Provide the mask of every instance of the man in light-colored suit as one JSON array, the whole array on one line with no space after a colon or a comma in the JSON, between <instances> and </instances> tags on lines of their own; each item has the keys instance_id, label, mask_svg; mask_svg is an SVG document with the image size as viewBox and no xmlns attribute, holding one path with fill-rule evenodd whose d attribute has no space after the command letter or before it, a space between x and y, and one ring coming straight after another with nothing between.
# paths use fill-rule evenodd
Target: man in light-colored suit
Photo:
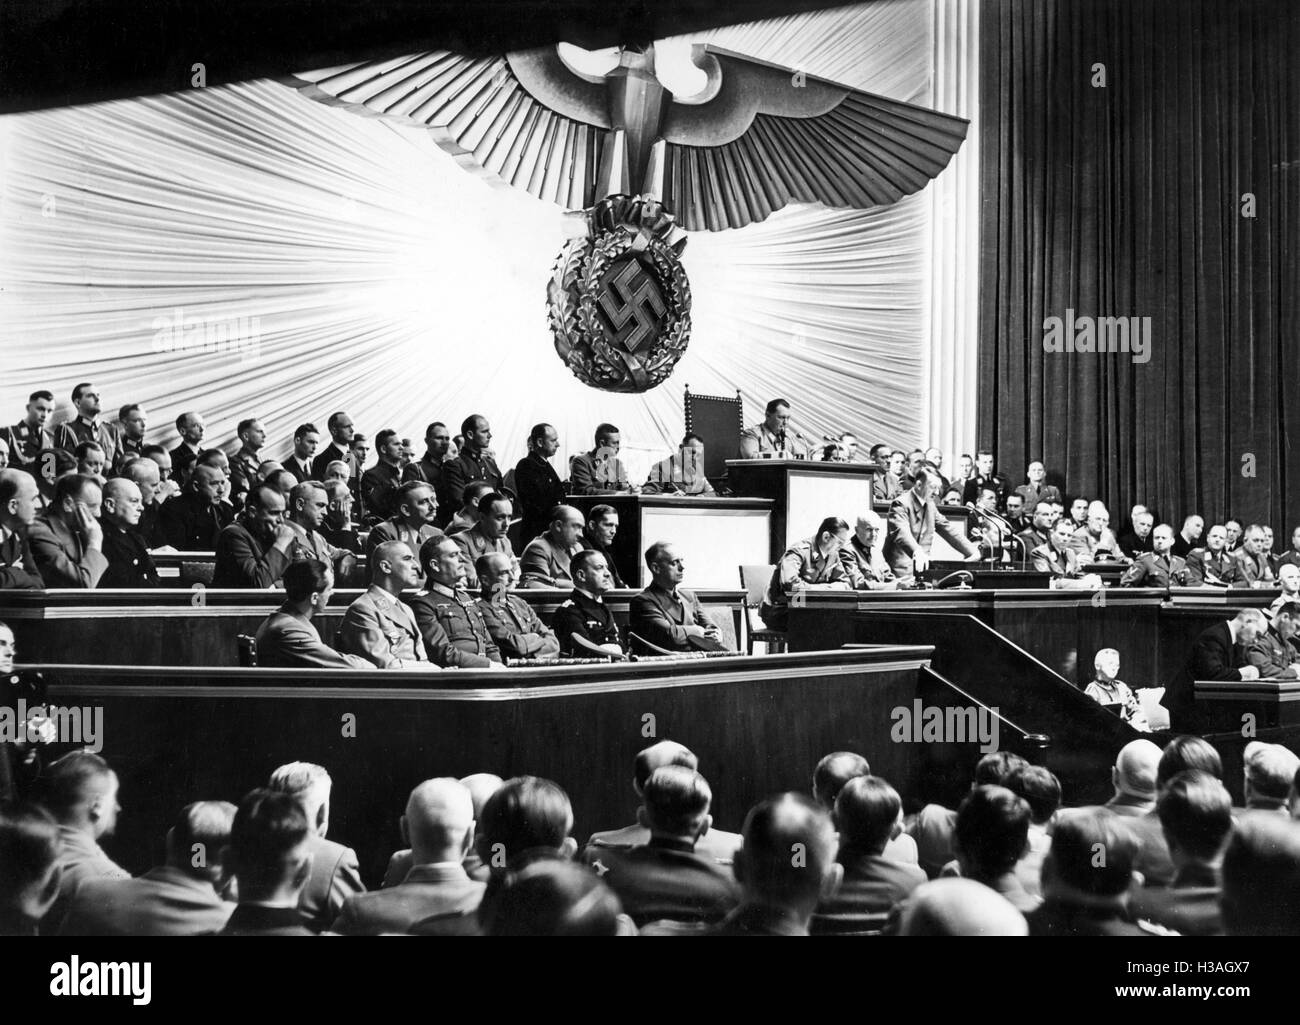
<instances>
[{"instance_id":1,"label":"man in light-colored suit","mask_svg":"<svg viewBox=\"0 0 1300 1025\"><path fill-rule=\"evenodd\" d=\"M478 906L486 885L470 878L462 862L474 841L474 811L469 788L453 778L426 779L412 791L400 823L402 837L411 843L413 864L400 884L347 898L332 930L345 935L374 935L405 932L416 922L435 915L472 913Z\"/></svg>"},{"instance_id":2,"label":"man in light-colored suit","mask_svg":"<svg viewBox=\"0 0 1300 1025\"><path fill-rule=\"evenodd\" d=\"M314 558L293 562L284 573L286 601L261 624L256 634L258 665L268 667L357 668L369 669L374 667L368 659L352 654L341 654L323 642L311 621L314 616L325 609L332 593L334 581L328 565Z\"/></svg>"},{"instance_id":3,"label":"man in light-colored suit","mask_svg":"<svg viewBox=\"0 0 1300 1025\"><path fill-rule=\"evenodd\" d=\"M111 936L174 936L197 935L220 931L226 924L235 905L221 899L217 889L223 878L222 855L229 841L236 807L228 802L207 801L188 804L166 836L166 863L134 879L93 879L83 882L72 897L70 909L61 929L62 935Z\"/></svg>"},{"instance_id":4,"label":"man in light-colored suit","mask_svg":"<svg viewBox=\"0 0 1300 1025\"><path fill-rule=\"evenodd\" d=\"M667 542L656 542L644 553L653 583L632 599L630 609L630 631L653 646L675 651L722 650L719 628L705 616L695 595L679 585L684 578L685 562Z\"/></svg>"},{"instance_id":5,"label":"man in light-colored suit","mask_svg":"<svg viewBox=\"0 0 1300 1025\"><path fill-rule=\"evenodd\" d=\"M970 561L978 561L978 548L960 534L937 508L934 501L934 492L938 482L938 474L923 465L918 470L913 487L893 501L890 508L884 554L897 578L911 578L915 572L928 568L934 535L938 533Z\"/></svg>"},{"instance_id":6,"label":"man in light-colored suit","mask_svg":"<svg viewBox=\"0 0 1300 1025\"><path fill-rule=\"evenodd\" d=\"M103 491L93 478L79 474L70 474L58 479L51 504L29 527L27 539L37 570L46 588L95 588L108 567L108 561L103 552L103 530L98 521Z\"/></svg>"},{"instance_id":7,"label":"man in light-colored suit","mask_svg":"<svg viewBox=\"0 0 1300 1025\"><path fill-rule=\"evenodd\" d=\"M398 599L403 589L416 586L420 576L418 558L403 541L387 541L374 549L370 558L372 586L349 606L342 623L340 649L346 653L361 656L379 668L412 668L431 669L421 632L411 609Z\"/></svg>"},{"instance_id":8,"label":"man in light-colored suit","mask_svg":"<svg viewBox=\"0 0 1300 1025\"><path fill-rule=\"evenodd\" d=\"M1052 585L1059 588L1098 590L1103 586L1098 574L1080 575L1078 556L1073 545L1074 523L1068 518L1062 518L1053 526L1048 543L1032 550L1030 554L1033 567L1036 572L1050 574Z\"/></svg>"},{"instance_id":9,"label":"man in light-colored suit","mask_svg":"<svg viewBox=\"0 0 1300 1025\"><path fill-rule=\"evenodd\" d=\"M326 929L336 919L347 898L366 891L360 877L357 854L351 848L327 839L332 779L323 767L306 762L292 762L277 768L271 775L268 789L293 797L301 807L312 831L307 844L312 860L311 872L299 899L299 910L320 930Z\"/></svg>"}]
</instances>

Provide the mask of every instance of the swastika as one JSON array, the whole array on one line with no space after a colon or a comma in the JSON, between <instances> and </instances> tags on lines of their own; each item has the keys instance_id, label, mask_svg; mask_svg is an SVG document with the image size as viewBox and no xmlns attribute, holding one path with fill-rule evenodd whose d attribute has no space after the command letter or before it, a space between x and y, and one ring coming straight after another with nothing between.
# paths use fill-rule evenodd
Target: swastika
<instances>
[{"instance_id":1,"label":"swastika","mask_svg":"<svg viewBox=\"0 0 1300 1025\"><path fill-rule=\"evenodd\" d=\"M657 335L657 326L666 309L658 284L635 259L629 259L618 273L608 280L599 297L600 304L615 331L614 341L633 354Z\"/></svg>"}]
</instances>

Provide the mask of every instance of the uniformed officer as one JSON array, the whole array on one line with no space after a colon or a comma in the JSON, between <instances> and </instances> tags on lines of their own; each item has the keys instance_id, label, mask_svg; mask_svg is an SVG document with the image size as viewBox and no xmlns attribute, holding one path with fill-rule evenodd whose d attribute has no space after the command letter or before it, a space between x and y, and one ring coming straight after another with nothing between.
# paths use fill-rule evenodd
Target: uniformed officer
<instances>
[{"instance_id":1,"label":"uniformed officer","mask_svg":"<svg viewBox=\"0 0 1300 1025\"><path fill-rule=\"evenodd\" d=\"M399 600L401 592L416 585L420 574L416 555L402 541L387 541L375 548L370 559L372 585L348 607L341 627L339 651L361 656L379 668L414 669L431 669L419 627L411 609Z\"/></svg>"},{"instance_id":2,"label":"uniformed officer","mask_svg":"<svg viewBox=\"0 0 1300 1025\"><path fill-rule=\"evenodd\" d=\"M847 522L838 517L829 517L821 523L815 536L798 542L786 551L773 573L760 612L763 622L773 630L785 630L788 625L788 608L791 592L810 586L827 587L841 589L863 589L867 586L848 547L849 529Z\"/></svg>"},{"instance_id":3,"label":"uniformed officer","mask_svg":"<svg viewBox=\"0 0 1300 1025\"><path fill-rule=\"evenodd\" d=\"M513 506L509 498L498 492L488 492L480 498L477 508L479 515L478 522L471 528L452 535L452 539L462 553L467 589L471 591L478 590L478 581L474 567L479 558L490 553L499 553L515 560L513 549L507 534L513 517Z\"/></svg>"},{"instance_id":4,"label":"uniformed officer","mask_svg":"<svg viewBox=\"0 0 1300 1025\"><path fill-rule=\"evenodd\" d=\"M0 802L25 797L40 775L41 763L36 744L52 742L55 738L55 729L45 710L46 684L42 674L30 671L14 672L16 649L13 632L7 624L0 622L0 707L10 711L15 721L14 742L0 740Z\"/></svg>"},{"instance_id":5,"label":"uniformed officer","mask_svg":"<svg viewBox=\"0 0 1300 1025\"><path fill-rule=\"evenodd\" d=\"M1184 560L1172 554L1174 535L1173 528L1165 523L1155 528L1152 535L1153 551L1149 553L1142 553L1126 571L1121 578L1121 586L1143 586L1167 588L1174 584L1180 586L1195 586L1197 582L1189 571Z\"/></svg>"},{"instance_id":6,"label":"uniformed officer","mask_svg":"<svg viewBox=\"0 0 1300 1025\"><path fill-rule=\"evenodd\" d=\"M9 445L11 466L26 470L31 473L39 473L41 468L35 465L38 452L55 447L53 433L46 426L55 409L54 395L46 390L38 390L30 395L24 419L3 432Z\"/></svg>"},{"instance_id":7,"label":"uniformed officer","mask_svg":"<svg viewBox=\"0 0 1300 1025\"><path fill-rule=\"evenodd\" d=\"M241 443L241 448L230 461L229 479L231 486L231 501L237 509L241 507L247 494L260 480L258 472L261 461L258 454L265 444L266 431L256 418L241 420L237 427L237 433Z\"/></svg>"},{"instance_id":8,"label":"uniformed officer","mask_svg":"<svg viewBox=\"0 0 1300 1025\"><path fill-rule=\"evenodd\" d=\"M489 450L492 435L489 422L485 417L476 414L466 418L462 425L463 443L456 458L444 464L444 476L447 498L456 505L463 501L465 487L475 481L485 481L491 484L494 491L500 491L503 485L503 476Z\"/></svg>"},{"instance_id":9,"label":"uniformed officer","mask_svg":"<svg viewBox=\"0 0 1300 1025\"><path fill-rule=\"evenodd\" d=\"M421 546L431 538L443 536L433 523L438 509L433 487L421 481L410 481L401 486L395 499L396 514L373 528L366 539L367 550L372 553L378 545L388 541L396 540L404 542L417 560Z\"/></svg>"},{"instance_id":10,"label":"uniformed officer","mask_svg":"<svg viewBox=\"0 0 1300 1025\"><path fill-rule=\"evenodd\" d=\"M286 524L295 532L295 538L289 549L290 560L316 559L331 567L336 577L346 581L350 576L356 561L353 552L333 546L321 533L329 507L329 500L325 488L317 481L305 481L294 486L290 491Z\"/></svg>"},{"instance_id":11,"label":"uniformed officer","mask_svg":"<svg viewBox=\"0 0 1300 1025\"><path fill-rule=\"evenodd\" d=\"M1258 634L1250 644L1244 646L1243 653L1247 662L1257 668L1261 679L1280 679L1293 680L1300 677L1300 658L1294 645L1300 623L1300 604L1292 601L1284 601L1264 616L1269 623L1268 630Z\"/></svg>"},{"instance_id":12,"label":"uniformed officer","mask_svg":"<svg viewBox=\"0 0 1300 1025\"><path fill-rule=\"evenodd\" d=\"M1204 585L1225 586L1236 583L1240 580L1237 561L1227 550L1227 532L1222 524L1211 525L1206 537L1206 545L1192 550L1186 558L1187 567L1194 584Z\"/></svg>"},{"instance_id":13,"label":"uniformed officer","mask_svg":"<svg viewBox=\"0 0 1300 1025\"><path fill-rule=\"evenodd\" d=\"M553 629L559 639L562 654L573 656L590 655L590 650L579 645L572 639L575 634L595 646L621 659L624 655L618 629L612 614L601 597L612 588L612 578L604 555L598 552L585 550L574 555L569 563L574 585L572 597L559 606L553 620Z\"/></svg>"},{"instance_id":14,"label":"uniformed officer","mask_svg":"<svg viewBox=\"0 0 1300 1025\"><path fill-rule=\"evenodd\" d=\"M763 422L746 429L741 434L738 456L743 459L768 458L797 459L808 459L810 450L807 442L790 426L791 412L789 403L781 398L770 400L765 409L765 418Z\"/></svg>"},{"instance_id":15,"label":"uniformed officer","mask_svg":"<svg viewBox=\"0 0 1300 1025\"><path fill-rule=\"evenodd\" d=\"M479 607L491 637L504 656L516 658L546 658L559 654L559 643L553 631L544 624L530 605L509 591L516 584L519 574L517 563L500 553L489 553L479 558L475 567L480 587Z\"/></svg>"},{"instance_id":16,"label":"uniformed officer","mask_svg":"<svg viewBox=\"0 0 1300 1025\"><path fill-rule=\"evenodd\" d=\"M444 667L479 668L502 667L500 651L490 636L482 613L476 601L464 588L464 568L459 547L454 540L441 535L424 543L420 551L420 562L426 577L426 589L419 591L409 602L431 660Z\"/></svg>"}]
</instances>

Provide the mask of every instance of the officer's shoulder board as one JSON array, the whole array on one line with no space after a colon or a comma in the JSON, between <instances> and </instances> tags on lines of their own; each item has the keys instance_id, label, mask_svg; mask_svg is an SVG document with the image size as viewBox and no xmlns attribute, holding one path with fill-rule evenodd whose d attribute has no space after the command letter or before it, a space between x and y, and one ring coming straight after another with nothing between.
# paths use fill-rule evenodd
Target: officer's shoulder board
<instances>
[{"instance_id":1,"label":"officer's shoulder board","mask_svg":"<svg viewBox=\"0 0 1300 1025\"><path fill-rule=\"evenodd\" d=\"M571 597L570 599L567 599L558 606L557 609L572 608L577 606Z\"/></svg>"}]
</instances>

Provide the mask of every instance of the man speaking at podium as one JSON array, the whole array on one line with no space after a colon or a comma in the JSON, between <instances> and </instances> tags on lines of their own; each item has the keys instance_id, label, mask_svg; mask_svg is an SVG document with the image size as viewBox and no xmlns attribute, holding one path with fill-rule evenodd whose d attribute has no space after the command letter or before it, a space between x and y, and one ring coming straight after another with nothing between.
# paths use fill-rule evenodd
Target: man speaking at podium
<instances>
[{"instance_id":1,"label":"man speaking at podium","mask_svg":"<svg viewBox=\"0 0 1300 1025\"><path fill-rule=\"evenodd\" d=\"M739 459L771 458L782 459L808 459L812 446L790 423L791 415L789 402L778 397L770 401L766 406L764 422L743 431L740 438Z\"/></svg>"},{"instance_id":2,"label":"man speaking at podium","mask_svg":"<svg viewBox=\"0 0 1300 1025\"><path fill-rule=\"evenodd\" d=\"M895 576L901 579L910 578L928 568L933 540L936 532L942 536L969 561L978 561L979 550L951 524L935 505L934 493L939 484L938 473L922 465L917 471L913 487L894 500L890 508L884 554Z\"/></svg>"}]
</instances>

